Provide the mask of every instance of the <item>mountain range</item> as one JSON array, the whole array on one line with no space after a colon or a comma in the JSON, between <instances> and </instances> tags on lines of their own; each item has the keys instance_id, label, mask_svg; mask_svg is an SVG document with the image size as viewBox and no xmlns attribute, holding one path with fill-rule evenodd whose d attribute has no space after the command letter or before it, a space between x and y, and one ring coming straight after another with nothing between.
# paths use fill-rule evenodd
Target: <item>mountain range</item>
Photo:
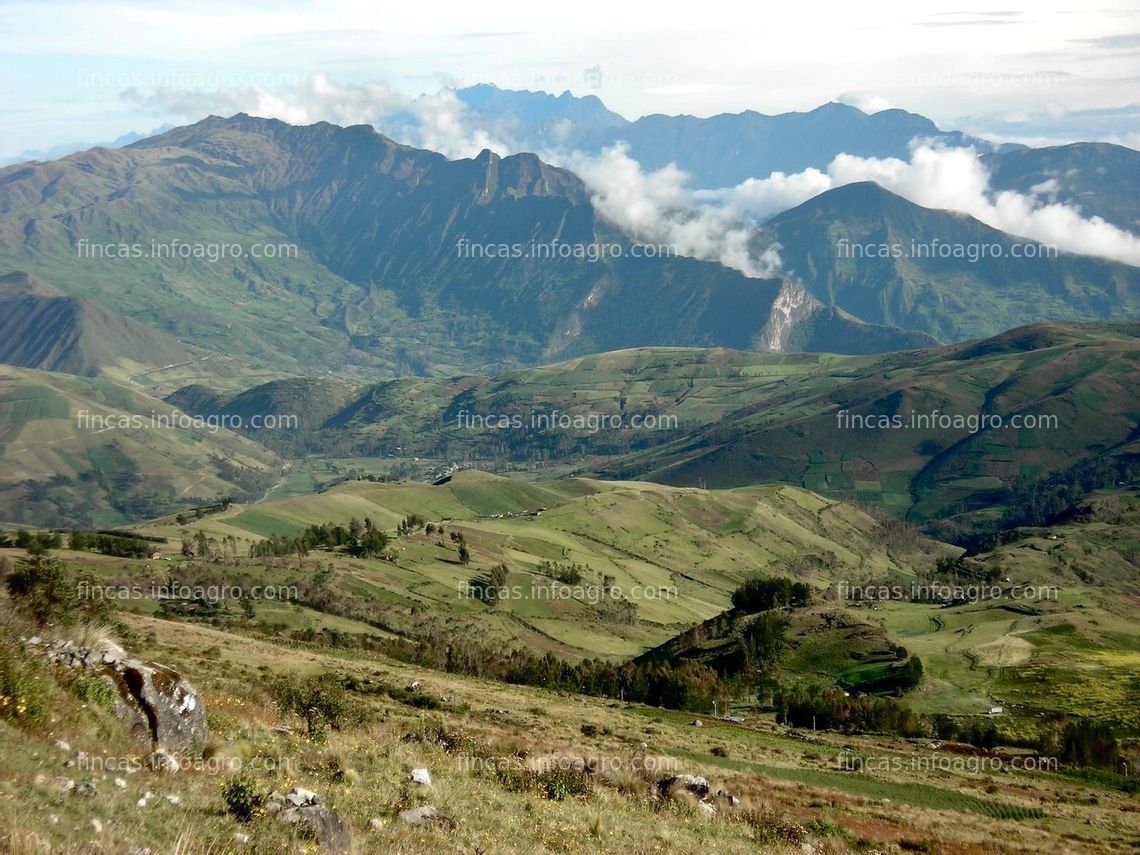
<instances>
[{"instance_id":1,"label":"mountain range","mask_svg":"<svg viewBox=\"0 0 1140 855\"><path fill-rule=\"evenodd\" d=\"M454 91L457 98L468 108L471 122L520 149L538 151L561 149L594 153L620 142L629 145L629 154L647 171L673 164L692 176L701 188L731 187L750 178L766 177L774 172L795 173L810 168L824 169L839 153L868 157L907 159L911 142L918 138L949 147L972 146L982 155L1017 151L1024 147L1011 144L997 145L956 131L944 132L926 117L895 108L868 114L853 106L832 102L809 111L768 115L753 111L707 117L653 114L630 121L607 109L597 96L574 97L567 92L558 97L544 93L507 90L484 84Z\"/></svg>"},{"instance_id":2,"label":"mountain range","mask_svg":"<svg viewBox=\"0 0 1140 855\"><path fill-rule=\"evenodd\" d=\"M564 469L684 485L734 486L776 479L839 498L877 504L924 524L951 518L983 527L1012 491L1081 461L1111 460L1135 451L1134 320L1140 310L1140 270L1121 263L1052 251L957 213L920 207L871 182L838 186L770 219L752 236L752 253L779 245L781 274L757 279L711 261L636 252L644 246L596 211L589 188L575 175L528 153L454 160L395 142L368 126L296 125L240 114L208 119L130 144L0 169L0 357L14 372L3 455L26 454L35 433L78 446L49 466L13 466L3 489L37 513L58 513L80 493L100 520L140 508L160 510L212 495L172 476L150 483L138 473L181 467L175 447L110 434L70 435L65 424L43 425L22 400L72 400L54 419L111 404L130 413L162 405L196 415L302 414L302 425L290 431L225 437L243 448L239 471L208 464L210 485L249 497L272 483L275 466L303 456L423 456L440 465L477 459L498 468L554 461ZM1135 151L1087 143L1047 150L991 149L985 162L999 184L1080 207L1123 226L1134 222ZM786 142L814 127L840 150L893 157L907 134L931 131L929 120L896 110L872 115L829 104L806 115L733 118ZM464 91L471 107L553 135L570 123L599 135L630 127L599 101L482 89ZM836 413L968 412L1007 415L1027 409L1054 414L1069 427L1054 431L860 433L836 426ZM472 431L462 416L552 411L589 416L673 415L678 423L663 432ZM135 484L124 505L105 476L108 459ZM988 247L982 258L912 250L937 245ZM213 436L188 439L206 460L224 459ZM676 157L699 150L694 129L668 143ZM750 137L729 123L713 136L751 150ZM789 170L831 155L800 145ZM574 249L609 247L595 258ZM727 150L711 161L742 161Z\"/></svg>"}]
</instances>

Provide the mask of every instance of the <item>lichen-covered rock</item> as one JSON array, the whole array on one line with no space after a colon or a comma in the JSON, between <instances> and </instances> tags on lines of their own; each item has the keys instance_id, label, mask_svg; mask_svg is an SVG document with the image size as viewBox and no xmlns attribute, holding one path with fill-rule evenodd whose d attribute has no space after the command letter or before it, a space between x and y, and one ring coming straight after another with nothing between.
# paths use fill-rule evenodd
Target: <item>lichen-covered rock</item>
<instances>
[{"instance_id":1,"label":"lichen-covered rock","mask_svg":"<svg viewBox=\"0 0 1140 855\"><path fill-rule=\"evenodd\" d=\"M657 785L659 793L664 795L681 790L687 791L700 798L705 798L709 793L709 782L703 777L686 774L681 774L661 779Z\"/></svg>"},{"instance_id":2,"label":"lichen-covered rock","mask_svg":"<svg viewBox=\"0 0 1140 855\"><path fill-rule=\"evenodd\" d=\"M51 642L40 648L49 661L67 668L87 671L100 676L115 689L116 711L137 738L150 742L155 750L180 753L197 753L205 744L208 737L205 706L199 694L192 684L172 669L157 663L129 657L121 647L109 640L90 646L82 646L71 640Z\"/></svg>"}]
</instances>

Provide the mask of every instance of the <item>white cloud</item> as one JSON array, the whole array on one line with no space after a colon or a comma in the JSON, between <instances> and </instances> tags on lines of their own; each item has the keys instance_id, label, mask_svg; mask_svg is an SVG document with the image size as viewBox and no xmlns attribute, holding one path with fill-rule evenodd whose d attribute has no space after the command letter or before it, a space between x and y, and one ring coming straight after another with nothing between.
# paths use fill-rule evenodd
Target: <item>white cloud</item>
<instances>
[{"instance_id":1,"label":"white cloud","mask_svg":"<svg viewBox=\"0 0 1140 855\"><path fill-rule=\"evenodd\" d=\"M733 188L697 194L702 198L715 199L726 209L763 218L800 203L828 189L860 181L872 181L920 206L965 213L1003 232L1055 246L1066 252L1101 257L1140 267L1140 238L1097 217L1083 217L1078 208L1011 191L991 192L988 172L975 151L969 148L944 149L922 144L913 148L910 161L894 158L879 159L840 154L830 163L825 174L813 169L792 175L776 173L764 179L751 179ZM1035 190L1048 191L1047 182Z\"/></svg>"},{"instance_id":2,"label":"white cloud","mask_svg":"<svg viewBox=\"0 0 1140 855\"><path fill-rule=\"evenodd\" d=\"M868 114L872 114L892 108L891 103L883 96L868 92L858 91L845 93L836 98L838 102L852 106Z\"/></svg>"},{"instance_id":3,"label":"white cloud","mask_svg":"<svg viewBox=\"0 0 1140 855\"><path fill-rule=\"evenodd\" d=\"M448 89L433 95L414 98L395 92L386 84L377 82L349 85L337 83L321 72L298 85L274 92L258 86L220 88L211 92L181 90L159 87L149 95L130 89L123 94L127 100L164 112L197 119L207 114L231 115L240 112L267 118L277 118L295 125L325 121L340 125L367 124L375 125L407 118L411 120L399 125L400 141L436 151L453 158L474 156L486 148L501 154L509 154L510 147L485 130L473 127L466 121L465 106Z\"/></svg>"},{"instance_id":4,"label":"white cloud","mask_svg":"<svg viewBox=\"0 0 1140 855\"><path fill-rule=\"evenodd\" d=\"M627 146L619 144L595 156L575 153L546 152L544 158L575 171L594 193L593 202L600 214L642 241L674 245L680 255L718 262L756 279L777 275L780 267L778 246L769 247L760 257L753 256L747 248L754 229L739 222L733 208L704 204L687 188L688 175L671 164L654 172L645 172L629 155Z\"/></svg>"}]
</instances>

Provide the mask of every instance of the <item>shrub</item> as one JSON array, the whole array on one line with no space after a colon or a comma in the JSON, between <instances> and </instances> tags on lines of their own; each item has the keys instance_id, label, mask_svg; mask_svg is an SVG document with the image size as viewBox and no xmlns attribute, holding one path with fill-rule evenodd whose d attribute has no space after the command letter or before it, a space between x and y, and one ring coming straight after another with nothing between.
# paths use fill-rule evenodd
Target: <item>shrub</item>
<instances>
[{"instance_id":1,"label":"shrub","mask_svg":"<svg viewBox=\"0 0 1140 855\"><path fill-rule=\"evenodd\" d=\"M50 623L67 624L74 623L78 615L79 598L76 587L69 578L62 560L49 558L42 553L18 560L15 570L6 577L5 582L10 596L17 606L28 614L41 625Z\"/></svg>"},{"instance_id":2,"label":"shrub","mask_svg":"<svg viewBox=\"0 0 1140 855\"><path fill-rule=\"evenodd\" d=\"M75 677L69 687L72 694L75 698L82 702L105 708L112 708L115 698L115 690L106 680L94 675L81 673Z\"/></svg>"},{"instance_id":3,"label":"shrub","mask_svg":"<svg viewBox=\"0 0 1140 855\"><path fill-rule=\"evenodd\" d=\"M783 844L801 844L807 839L807 831L805 827L798 823L772 811L762 811L752 810L745 813L742 818L753 830L757 842L764 845Z\"/></svg>"},{"instance_id":4,"label":"shrub","mask_svg":"<svg viewBox=\"0 0 1140 855\"><path fill-rule=\"evenodd\" d=\"M811 588L807 583L795 582L786 578L770 578L756 577L745 581L733 593L731 599L734 608L746 613L760 612L775 607L802 606L811 601Z\"/></svg>"},{"instance_id":5,"label":"shrub","mask_svg":"<svg viewBox=\"0 0 1140 855\"><path fill-rule=\"evenodd\" d=\"M222 795L227 807L228 812L243 822L249 822L261 813L265 802L265 797L258 790L254 779L246 774L231 779L222 786Z\"/></svg>"},{"instance_id":6,"label":"shrub","mask_svg":"<svg viewBox=\"0 0 1140 855\"><path fill-rule=\"evenodd\" d=\"M592 794L593 788L592 780L585 769L559 763L555 763L549 767L538 770L527 768L514 764L504 764L496 767L495 776L501 786L510 792L537 792L549 800L562 801L569 797L587 797Z\"/></svg>"}]
</instances>

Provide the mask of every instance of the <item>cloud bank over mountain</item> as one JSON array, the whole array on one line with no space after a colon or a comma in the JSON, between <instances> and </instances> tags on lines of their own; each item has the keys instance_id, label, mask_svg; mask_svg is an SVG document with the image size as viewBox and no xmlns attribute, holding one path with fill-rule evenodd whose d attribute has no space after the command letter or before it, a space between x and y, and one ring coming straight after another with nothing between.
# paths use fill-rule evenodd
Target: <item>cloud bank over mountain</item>
<instances>
[{"instance_id":1,"label":"cloud bank over mountain","mask_svg":"<svg viewBox=\"0 0 1140 855\"><path fill-rule=\"evenodd\" d=\"M1004 232L1056 246L1063 251L1105 258L1140 266L1140 237L1096 216L1085 217L1077 206L1048 200L1046 188L1032 194L993 190L982 157L971 147L948 148L930 141L914 140L909 160L839 154L824 168L756 176L729 188L694 188L691 176L674 164L652 171L644 170L622 143L594 152L556 148L539 152L544 159L577 172L593 191L595 205L604 216L642 240L675 244L681 254L725 264L752 277L772 277L780 268L778 246L757 258L746 249L755 224L837 186L870 180L919 205L966 214ZM189 115L244 112L300 124L327 121L338 124L371 124L406 143L440 152L452 158L472 157L485 148L506 156L522 145L504 132L503 122L491 129L450 90L413 98L398 93L385 83L341 84L319 73L293 88L274 93L252 86L193 93L159 89L147 96L133 91L126 96L140 103Z\"/></svg>"}]
</instances>

